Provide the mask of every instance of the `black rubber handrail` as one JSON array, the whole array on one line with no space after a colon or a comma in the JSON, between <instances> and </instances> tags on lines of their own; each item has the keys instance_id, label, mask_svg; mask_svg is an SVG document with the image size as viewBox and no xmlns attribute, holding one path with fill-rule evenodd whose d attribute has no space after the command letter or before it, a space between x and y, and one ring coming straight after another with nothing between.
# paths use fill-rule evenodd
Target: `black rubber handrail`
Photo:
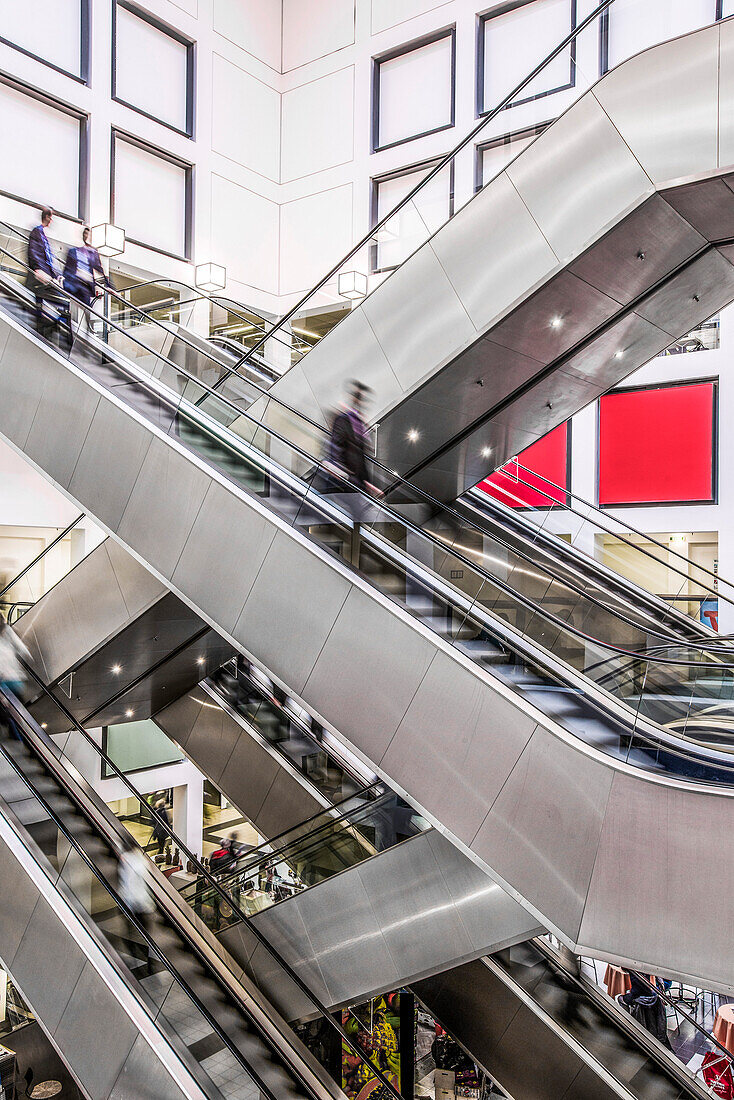
<instances>
[{"instance_id":1,"label":"black rubber handrail","mask_svg":"<svg viewBox=\"0 0 734 1100\"><path fill-rule=\"evenodd\" d=\"M44 559L46 555L76 527L85 517L87 513L79 513L81 514L64 529L45 547L40 551L38 555L19 572L13 579L0 590L0 598L5 594L32 569Z\"/></svg>"},{"instance_id":2,"label":"black rubber handrail","mask_svg":"<svg viewBox=\"0 0 734 1100\"><path fill-rule=\"evenodd\" d=\"M113 900L118 908L142 936L144 941L171 974L199 1012L236 1060L271 1100L277 1100L272 1091L245 1059L219 1024L144 926L84 850L43 795L26 775L0 738L0 752L52 821L56 827ZM24 714L15 707L2 688L0 688L4 708L12 712L14 721L22 726L24 738L28 738L27 721ZM299 1076L302 1086L315 1098L315 1093ZM40 730L32 730L36 737L42 737ZM257 1023L247 1014L248 1019L255 1028Z\"/></svg>"},{"instance_id":3,"label":"black rubber handrail","mask_svg":"<svg viewBox=\"0 0 734 1100\"><path fill-rule=\"evenodd\" d=\"M508 107L531 82L589 26L610 7L614 0L602 0L598 7L572 29L552 51L465 135L463 139L436 163L421 181L410 190L391 210L378 220L362 238L285 314L270 329L243 358L241 362L246 362L253 354L261 349L270 338L295 316L298 311L343 268L344 264L358 253L362 248L371 243L376 234L398 213L410 202L468 145L504 110Z\"/></svg>"},{"instance_id":4,"label":"black rubber handrail","mask_svg":"<svg viewBox=\"0 0 734 1100\"><path fill-rule=\"evenodd\" d=\"M149 805L129 779L76 719L66 706L43 682L32 667L23 661L26 670L45 696L49 698L108 767L142 806L148 807L153 822L162 826L172 841L196 869L196 873L206 879L210 885L243 919L247 919L231 897L222 889L206 867L173 830ZM258 940L320 1014L330 1022L360 1061L374 1074L388 1090L395 1100L402 1100L401 1096L388 1079L364 1054L352 1041L346 1031L300 977L260 931L252 925L248 925Z\"/></svg>"}]
</instances>

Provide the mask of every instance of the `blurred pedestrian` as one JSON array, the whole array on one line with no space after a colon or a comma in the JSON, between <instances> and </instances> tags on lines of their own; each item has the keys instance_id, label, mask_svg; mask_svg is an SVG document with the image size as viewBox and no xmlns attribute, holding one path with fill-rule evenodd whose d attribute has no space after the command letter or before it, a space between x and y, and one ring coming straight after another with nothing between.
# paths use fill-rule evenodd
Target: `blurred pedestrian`
<instances>
[{"instance_id":1,"label":"blurred pedestrian","mask_svg":"<svg viewBox=\"0 0 734 1100\"><path fill-rule=\"evenodd\" d=\"M30 661L31 657L30 652L9 624L0 616L0 688L22 699L25 694L25 687L28 676L22 661ZM10 711L6 709L5 714L6 721L11 735L18 740L22 740L19 729Z\"/></svg>"},{"instance_id":2,"label":"blurred pedestrian","mask_svg":"<svg viewBox=\"0 0 734 1100\"><path fill-rule=\"evenodd\" d=\"M61 326L66 335L70 349L72 341L71 323L68 300L60 293L61 275L46 233L51 224L54 214L53 208L47 207L42 210L40 224L31 230L28 241L28 265L31 273L29 277L35 297L35 309L36 327L40 336L47 337L51 326L47 322L45 312L47 306L56 311Z\"/></svg>"},{"instance_id":3,"label":"blurred pedestrian","mask_svg":"<svg viewBox=\"0 0 734 1100\"><path fill-rule=\"evenodd\" d=\"M90 227L84 227L82 231L82 245L71 247L68 252L63 275L63 288L83 305L77 308L79 315L77 322L83 314L86 322L87 331L91 331L91 306L102 292L103 287L113 289L113 285L104 271L99 253L90 243Z\"/></svg>"},{"instance_id":4,"label":"blurred pedestrian","mask_svg":"<svg viewBox=\"0 0 734 1100\"><path fill-rule=\"evenodd\" d=\"M170 837L171 825L171 821L165 798L161 796L154 803L153 810L155 817L152 835L152 839L157 843L158 849L158 855L162 854L166 844Z\"/></svg>"},{"instance_id":5,"label":"blurred pedestrian","mask_svg":"<svg viewBox=\"0 0 734 1100\"><path fill-rule=\"evenodd\" d=\"M121 840L118 869L118 886L120 897L134 919L148 935L152 935L152 916L155 906L148 883L148 862L142 850L127 833ZM145 944L148 950L148 966L150 971L150 961L154 956L149 945ZM137 930L133 924L133 931Z\"/></svg>"},{"instance_id":6,"label":"blurred pedestrian","mask_svg":"<svg viewBox=\"0 0 734 1100\"><path fill-rule=\"evenodd\" d=\"M371 455L370 437L365 415L371 389L360 381L351 381L348 386L346 396L332 422L326 465L360 491L350 494L347 486L337 484L337 491L346 492L345 503L353 519L353 525L350 552L351 563L358 568L360 551L360 524L365 520L368 506L364 493L377 498L382 496L381 490L371 481L368 460Z\"/></svg>"}]
</instances>

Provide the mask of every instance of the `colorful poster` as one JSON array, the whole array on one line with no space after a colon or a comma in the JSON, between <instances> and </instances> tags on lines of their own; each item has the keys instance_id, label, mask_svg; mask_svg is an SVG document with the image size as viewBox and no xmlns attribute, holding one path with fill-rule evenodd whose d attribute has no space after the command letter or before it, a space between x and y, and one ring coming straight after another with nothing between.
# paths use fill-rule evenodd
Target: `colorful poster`
<instances>
[{"instance_id":1,"label":"colorful poster","mask_svg":"<svg viewBox=\"0 0 734 1100\"><path fill-rule=\"evenodd\" d=\"M396 1088L400 1091L400 993L395 993L342 1011L342 1024L350 1039ZM351 1100L380 1100L385 1090L379 1079L371 1075L368 1068L344 1042L342 1048L342 1089Z\"/></svg>"}]
</instances>

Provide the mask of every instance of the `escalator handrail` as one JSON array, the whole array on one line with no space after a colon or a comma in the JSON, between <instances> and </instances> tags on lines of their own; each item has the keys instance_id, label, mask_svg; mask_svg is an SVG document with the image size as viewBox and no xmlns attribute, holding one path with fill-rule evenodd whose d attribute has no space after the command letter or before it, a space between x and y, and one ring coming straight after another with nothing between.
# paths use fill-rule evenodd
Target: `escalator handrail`
<instances>
[{"instance_id":1,"label":"escalator handrail","mask_svg":"<svg viewBox=\"0 0 734 1100\"><path fill-rule=\"evenodd\" d=\"M582 505L592 510L595 514L605 516L603 510L587 501L576 493L569 489L565 490L543 475L531 470L520 463L513 463L519 468L535 477L539 478L558 491L578 502ZM689 565L690 561L673 549L666 547L653 536L640 531L625 520L625 525L629 531L642 537L648 541L656 545L667 553L673 555ZM696 569L706 573L716 582L722 582L734 591L734 585L726 579L714 573L706 567L696 564ZM611 530L598 521L593 522L608 533L620 538L620 541L629 542L624 536ZM647 553L656 560L648 551L644 551L644 547L639 547L635 544L631 544L637 549ZM540 491L545 492L537 486L531 486L523 480L523 484ZM721 596L718 590L711 589L712 595ZM727 602L734 603L734 598L724 597ZM574 514L580 514L580 518L585 518L579 513ZM549 493L544 494L550 497Z\"/></svg>"},{"instance_id":2,"label":"escalator handrail","mask_svg":"<svg viewBox=\"0 0 734 1100\"><path fill-rule=\"evenodd\" d=\"M409 190L401 200L375 223L361 239L314 285L294 304L248 352L243 358L243 363L263 347L268 340L297 314L300 309L342 269L345 263L355 256L362 248L371 243L376 234L398 213L422 191L467 146L507 107L518 98L519 94L597 18L609 9L614 0L601 0L598 6L569 32L556 47L492 109L480 118L479 122L446 154L432 167L419 183Z\"/></svg>"},{"instance_id":3,"label":"escalator handrail","mask_svg":"<svg viewBox=\"0 0 734 1100\"><path fill-rule=\"evenodd\" d=\"M124 329L111 320L106 320L106 324L120 332L139 347L154 355L169 366L176 372L184 376L196 386L206 392L192 404L199 408L209 394L236 413L238 417L243 417L255 425L257 429L263 430L287 446L313 466L323 469L322 462L285 437L278 431L256 419L246 410L242 409L216 390L216 386L210 386L171 360L161 352L151 350L142 341L131 335L129 330ZM372 460L382 472L390 474L393 483L403 485L411 492L418 495L428 504L456 517L459 522L465 525L468 522L466 518L440 502L398 475L394 475L378 462ZM611 614L627 625L637 629L642 629L639 623L629 619L620 611L611 609L587 591L571 584L568 580L559 578L549 571L550 577L566 585L582 597L601 609L607 614ZM522 596L498 578L473 562L456 550L449 546L450 552L470 569L487 577L509 595L522 600ZM326 432L323 426L319 425L308 417L270 395L268 391L249 379L244 380L261 391L266 398L275 402L282 408L316 429L325 436ZM402 516L396 515L398 521L411 529L414 533L438 546L440 550L445 551L448 545L428 531L418 527ZM535 564L531 557L497 537L499 544L531 564ZM354 486L346 477L330 472L329 477L336 477L349 491L358 492L364 497L363 491ZM652 627L645 627L645 632L666 641L671 641L674 645L677 640L669 638ZM242 380L235 368L211 359L218 369L223 369ZM688 646L693 649L697 648L709 653L715 649L715 644L699 645L692 641ZM592 641L596 644L612 649L617 648L599 640L580 635L584 641ZM553 625L563 625L565 629L575 632L573 627L558 619ZM77 304L81 304L74 296L60 288L62 293ZM535 610L551 618L551 613L536 607ZM207 354L181 338L199 354ZM470 520L469 523L481 534L481 527ZM159 322L152 321L152 323L161 326L168 334L169 330ZM17 260L18 265L30 270L23 261ZM390 511L384 503L380 506ZM6 251L0 246L0 254ZM132 306L139 312L138 307ZM630 652L619 650L624 653Z\"/></svg>"},{"instance_id":4,"label":"escalator handrail","mask_svg":"<svg viewBox=\"0 0 734 1100\"><path fill-rule=\"evenodd\" d=\"M277 1100L272 1091L260 1078L256 1070L251 1067L231 1041L224 1030L178 971L165 952L152 937L143 924L123 900L117 891L98 868L42 794L25 774L0 739L0 753L31 793L73 849L111 897L117 906L141 935L148 946L170 972L208 1024L221 1040L235 1059L256 1082L270 1100ZM0 697L4 708L12 712L14 720L22 726L25 737L28 738L28 719L12 702L4 689L0 687ZM38 738L41 731L31 727L32 733ZM312 1091L306 1082L301 1081L305 1088Z\"/></svg>"},{"instance_id":5,"label":"escalator handrail","mask_svg":"<svg viewBox=\"0 0 734 1100\"><path fill-rule=\"evenodd\" d=\"M361 807L354 807L334 816L328 816L328 810L324 810L304 820L303 825L307 825L317 818L325 818L310 831L305 831L302 836L293 838L270 851L265 851L270 842L265 843L249 851L242 856L243 863L227 871L217 881L224 887L236 877L247 876L263 863L285 860L293 848L300 845L318 843L320 834L340 825L356 828L350 820L352 815L380 808L381 803L395 796L393 792L387 792L373 802ZM300 825L285 831L275 839L280 840L288 833L300 828ZM204 891L196 884L192 884L195 896ZM237 914L247 918L239 909Z\"/></svg>"},{"instance_id":6,"label":"escalator handrail","mask_svg":"<svg viewBox=\"0 0 734 1100\"><path fill-rule=\"evenodd\" d=\"M29 563L8 583L0 590L0 599L4 595L33 568L42 561L49 552L60 542L86 517L86 513L82 512L49 543L45 546L33 560Z\"/></svg>"},{"instance_id":7,"label":"escalator handrail","mask_svg":"<svg viewBox=\"0 0 734 1100\"><path fill-rule=\"evenodd\" d=\"M352 1041L343 1027L267 939L260 930L253 928L256 938L283 969L317 1010L330 1021L353 1052L382 1083L395 1100L402 1100L398 1092L378 1067L373 1066L369 1060ZM145 798L85 729L57 696L49 690L31 666L23 662L26 671L45 695L56 705L88 744L123 783L133 796L143 805L147 805ZM225 902L236 910L243 920L247 919L231 897L225 892L198 858L177 835L171 826L165 823L151 808L152 817L165 828L170 838L196 869L196 874L204 877ZM39 731L33 732L43 740L47 736Z\"/></svg>"}]
</instances>

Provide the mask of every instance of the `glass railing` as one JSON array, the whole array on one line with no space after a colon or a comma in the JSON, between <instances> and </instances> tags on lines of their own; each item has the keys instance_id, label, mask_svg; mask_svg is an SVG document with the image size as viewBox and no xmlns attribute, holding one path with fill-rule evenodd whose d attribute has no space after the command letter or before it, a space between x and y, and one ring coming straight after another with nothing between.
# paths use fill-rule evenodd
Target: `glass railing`
<instances>
[{"instance_id":1,"label":"glass railing","mask_svg":"<svg viewBox=\"0 0 734 1100\"><path fill-rule=\"evenodd\" d=\"M286 760L324 798L333 804L352 796L376 777L360 774L340 758L323 727L296 703L242 657L229 662L215 673L207 682L218 697L252 727L275 752Z\"/></svg>"},{"instance_id":2,"label":"glass railing","mask_svg":"<svg viewBox=\"0 0 734 1100\"><path fill-rule=\"evenodd\" d=\"M474 489L468 498L474 504L488 501L505 509L506 522L512 525L521 524L532 542L538 536L559 535L571 545L677 610L710 625L701 613L702 605L711 600L716 608L719 600L734 606L734 586L725 578L698 564L679 552L674 543L662 544L654 535L644 534L624 520L619 520L610 511L602 511L594 505L525 466L516 457L500 468L501 478L487 482L489 491Z\"/></svg>"},{"instance_id":3,"label":"glass railing","mask_svg":"<svg viewBox=\"0 0 734 1100\"><path fill-rule=\"evenodd\" d=\"M24 736L32 749L35 742L44 745L72 777L80 777L80 773L89 774L90 761L94 761L102 774L115 778L139 806L139 822L165 836L166 843L193 872L198 883L218 896L223 908L236 906L236 901L221 888L205 866L176 833L168 821L156 811L136 788L128 775L121 771L92 735L79 724L65 705L54 693L48 690L35 672L28 668L28 693L34 698L28 705L31 715L38 709L48 720L47 724L56 730L68 730L69 734L63 743L63 749L51 741L41 728L35 726ZM334 1028L352 1050L352 1046L338 1023L299 977L258 930L252 932L269 956L273 980L292 996L297 995L310 1012L322 1017L326 1026ZM369 1067L366 1058L361 1058L365 1063L365 1072L386 1087L395 1100L400 1099L378 1072ZM14 701L5 697L3 705L14 707ZM19 724L24 729L21 711ZM0 705L4 697L0 691ZM105 900L102 911L108 907Z\"/></svg>"},{"instance_id":4,"label":"glass railing","mask_svg":"<svg viewBox=\"0 0 734 1100\"><path fill-rule=\"evenodd\" d=\"M380 853L430 828L429 822L393 792L380 794L377 787L368 788L330 810L326 810L257 849L235 858L218 878L219 891L204 883L196 882L185 888L182 894L208 926L218 932L241 920L243 914L249 917L351 868ZM227 891L228 899L223 906L221 890Z\"/></svg>"},{"instance_id":5,"label":"glass railing","mask_svg":"<svg viewBox=\"0 0 734 1100\"><path fill-rule=\"evenodd\" d=\"M61 529L36 555L26 562L13 561L12 577L5 572L0 573L0 613L12 625L96 548L107 536L102 529L82 513L65 528Z\"/></svg>"},{"instance_id":6,"label":"glass railing","mask_svg":"<svg viewBox=\"0 0 734 1100\"><path fill-rule=\"evenodd\" d=\"M491 109L487 110L476 124L452 150L424 170L414 173L418 178L397 203L381 212L378 192L377 217L370 230L275 324L254 343L245 360L256 353L276 334L292 326L301 326L314 314L324 317L331 311L337 323L349 312L343 310L348 301L362 301L458 212L461 206L454 191L454 178L471 178L475 173L476 145L482 134L491 134L491 124L507 107L521 99L523 94L553 62L562 57L568 62L572 86L577 96L593 84L598 74L598 20L615 0L603 0L545 57L543 39L524 41L524 51L529 63L536 62L532 70ZM494 178L495 173L482 181L482 188ZM322 336L330 329L325 325Z\"/></svg>"},{"instance_id":7,"label":"glass railing","mask_svg":"<svg viewBox=\"0 0 734 1100\"><path fill-rule=\"evenodd\" d=\"M284 522L347 564L444 640L527 698L543 706L574 733L620 757L698 778L722 779L722 774L682 743L698 685L706 679L706 698L716 682L720 702L732 696L727 653L720 662L692 648L673 657L646 656L648 645L671 642L648 630L632 648L603 642L588 627L592 622L589 593L570 590L562 616L541 604L555 578L540 577L537 600L516 592L500 575L488 576L481 569L482 556L464 545L465 531L449 531L440 540L401 516L402 506L426 501L403 481L390 494L390 505L369 496L319 461L317 439L295 412L289 438L255 419L134 338L132 332L118 332L126 353L124 359L88 342L79 328L71 352L66 331L61 328L60 349L79 368L108 386L116 376L128 384L115 386L115 395L245 491L254 494ZM611 668L635 666L635 683L644 685L643 694L664 695L676 710L676 742L660 746L661 730L641 722L638 690L630 691L628 678L616 694L606 688ZM28 325L28 306L6 287L2 293L3 306ZM729 720L725 710L717 722L716 745L726 742L720 726ZM290 442L301 433L306 445ZM590 690L592 680L603 690Z\"/></svg>"}]
</instances>

